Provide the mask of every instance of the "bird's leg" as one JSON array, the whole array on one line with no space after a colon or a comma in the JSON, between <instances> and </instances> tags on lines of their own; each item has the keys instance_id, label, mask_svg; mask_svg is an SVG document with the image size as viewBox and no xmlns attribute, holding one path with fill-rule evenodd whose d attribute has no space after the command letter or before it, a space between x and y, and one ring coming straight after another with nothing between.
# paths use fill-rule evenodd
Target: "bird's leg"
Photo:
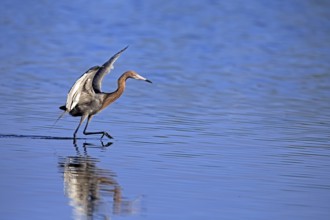
<instances>
[{"instance_id":1,"label":"bird's leg","mask_svg":"<svg viewBox=\"0 0 330 220\"><path fill-rule=\"evenodd\" d=\"M106 136L111 139L114 138L106 132L105 131L93 132L87 132L86 130L91 119L92 119L92 115L89 115L88 118L85 128L83 132L85 135L101 134L102 134L101 139L105 136Z\"/></svg>"},{"instance_id":2,"label":"bird's leg","mask_svg":"<svg viewBox=\"0 0 330 220\"><path fill-rule=\"evenodd\" d=\"M73 142L75 145L76 141L76 135L81 125L85 119L86 119L87 115L85 115L81 116L81 118L79 124L76 129L73 135L73 140L74 138Z\"/></svg>"}]
</instances>

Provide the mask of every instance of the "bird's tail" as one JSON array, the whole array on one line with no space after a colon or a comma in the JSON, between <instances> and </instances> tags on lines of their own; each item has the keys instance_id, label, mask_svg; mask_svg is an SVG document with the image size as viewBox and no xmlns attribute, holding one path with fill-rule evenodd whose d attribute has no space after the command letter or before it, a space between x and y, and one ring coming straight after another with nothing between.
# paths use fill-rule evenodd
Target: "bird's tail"
<instances>
[{"instance_id":1,"label":"bird's tail","mask_svg":"<svg viewBox=\"0 0 330 220\"><path fill-rule=\"evenodd\" d=\"M53 125L53 128L59 120L65 115L66 111L65 111L62 113L61 114L56 120Z\"/></svg>"},{"instance_id":2,"label":"bird's tail","mask_svg":"<svg viewBox=\"0 0 330 220\"><path fill-rule=\"evenodd\" d=\"M53 129L58 121L64 116L67 111L66 112L66 107L65 106L61 106L60 109L65 111L61 113L61 114L56 120L52 126L51 129Z\"/></svg>"}]
</instances>

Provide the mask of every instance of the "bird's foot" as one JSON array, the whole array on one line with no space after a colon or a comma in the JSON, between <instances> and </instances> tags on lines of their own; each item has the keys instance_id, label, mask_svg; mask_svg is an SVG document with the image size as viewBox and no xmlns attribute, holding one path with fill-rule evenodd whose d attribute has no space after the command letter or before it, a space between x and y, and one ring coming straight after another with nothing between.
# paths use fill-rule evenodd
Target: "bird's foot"
<instances>
[{"instance_id":1,"label":"bird's foot","mask_svg":"<svg viewBox=\"0 0 330 220\"><path fill-rule=\"evenodd\" d=\"M101 139L105 136L109 138L109 139L113 139L113 137L109 134L107 132L103 132L103 136L102 134Z\"/></svg>"}]
</instances>

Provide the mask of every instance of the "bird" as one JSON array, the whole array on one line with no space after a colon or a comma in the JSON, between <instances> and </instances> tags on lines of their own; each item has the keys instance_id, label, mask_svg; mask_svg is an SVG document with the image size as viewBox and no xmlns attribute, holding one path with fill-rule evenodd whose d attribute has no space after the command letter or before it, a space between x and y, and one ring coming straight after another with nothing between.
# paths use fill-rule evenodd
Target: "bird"
<instances>
[{"instance_id":1,"label":"bird","mask_svg":"<svg viewBox=\"0 0 330 220\"><path fill-rule=\"evenodd\" d=\"M73 139L75 144L78 130L84 121L87 119L87 122L83 131L83 135L92 135L101 134L101 139L105 136L109 138L113 138L110 134L104 131L98 131L90 132L86 131L89 124L94 115L100 112L119 98L123 93L125 89L127 79L131 78L145 81L151 84L151 81L132 70L124 72L118 79L117 83L118 85L115 91L108 93L101 90L103 78L107 74L114 68L114 63L128 47L128 45L114 55L101 66L94 66L88 69L72 86L67 95L66 104L58 108L64 111L59 118L60 119L65 113L69 113L72 117L81 117L78 125L73 134Z\"/></svg>"}]
</instances>

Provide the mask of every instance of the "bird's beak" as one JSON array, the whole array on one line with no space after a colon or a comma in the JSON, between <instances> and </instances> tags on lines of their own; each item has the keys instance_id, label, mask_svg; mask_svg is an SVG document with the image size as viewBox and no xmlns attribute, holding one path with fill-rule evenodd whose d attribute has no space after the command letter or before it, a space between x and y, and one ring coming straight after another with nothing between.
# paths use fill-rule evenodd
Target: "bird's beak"
<instances>
[{"instance_id":1,"label":"bird's beak","mask_svg":"<svg viewBox=\"0 0 330 220\"><path fill-rule=\"evenodd\" d=\"M133 78L140 80L143 80L149 83L153 83L151 81L145 78L140 75L136 74L137 75Z\"/></svg>"}]
</instances>

